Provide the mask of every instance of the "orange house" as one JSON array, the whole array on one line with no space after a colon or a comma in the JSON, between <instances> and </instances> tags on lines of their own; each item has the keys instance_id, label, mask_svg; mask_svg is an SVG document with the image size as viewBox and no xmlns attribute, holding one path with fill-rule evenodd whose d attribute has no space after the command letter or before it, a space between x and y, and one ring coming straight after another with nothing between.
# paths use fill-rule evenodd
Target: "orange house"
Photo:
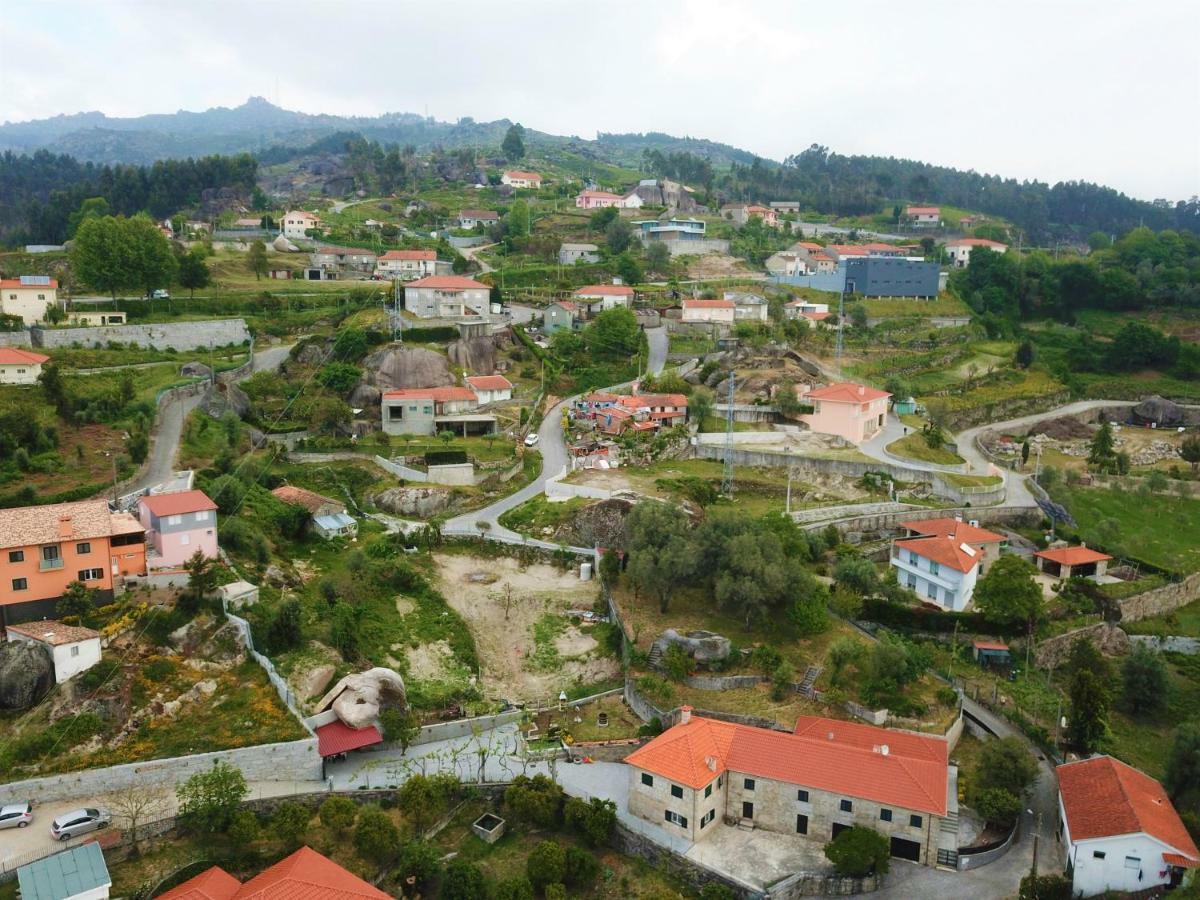
<instances>
[{"instance_id":1,"label":"orange house","mask_svg":"<svg viewBox=\"0 0 1200 900\"><path fill-rule=\"evenodd\" d=\"M112 512L104 499L0 510L0 624L5 625L54 615L55 603L70 582L78 581L110 598L125 577L146 575L145 533L140 523L128 513Z\"/></svg>"}]
</instances>

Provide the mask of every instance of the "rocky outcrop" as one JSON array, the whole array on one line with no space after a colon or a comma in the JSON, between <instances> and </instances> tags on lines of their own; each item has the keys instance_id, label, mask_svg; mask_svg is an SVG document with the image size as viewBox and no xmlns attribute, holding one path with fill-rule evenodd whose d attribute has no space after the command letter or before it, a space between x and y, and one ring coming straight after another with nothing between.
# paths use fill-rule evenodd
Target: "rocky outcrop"
<instances>
[{"instance_id":1,"label":"rocky outcrop","mask_svg":"<svg viewBox=\"0 0 1200 900\"><path fill-rule=\"evenodd\" d=\"M402 677L391 669L376 667L365 672L344 676L321 700L317 706L319 712L332 709L343 723L352 728L361 728L375 723L382 708L387 707L407 708L406 690Z\"/></svg>"},{"instance_id":2,"label":"rocky outcrop","mask_svg":"<svg viewBox=\"0 0 1200 900\"><path fill-rule=\"evenodd\" d=\"M696 662L701 663L726 659L731 651L731 643L729 639L721 635L707 631L699 630L681 634L674 629L667 629L656 640L654 644L664 654L669 646L674 645L682 647Z\"/></svg>"},{"instance_id":3,"label":"rocky outcrop","mask_svg":"<svg viewBox=\"0 0 1200 900\"><path fill-rule=\"evenodd\" d=\"M410 517L427 518L446 510L450 505L452 498L451 492L442 489L407 487L399 487L386 490L372 497L374 504L380 509L401 516Z\"/></svg>"},{"instance_id":4,"label":"rocky outcrop","mask_svg":"<svg viewBox=\"0 0 1200 900\"><path fill-rule=\"evenodd\" d=\"M1036 665L1040 668L1056 668L1066 661L1074 644L1081 640L1090 640L1099 652L1106 656L1112 657L1126 655L1130 649L1129 635L1113 623L1099 623L1071 631L1042 641L1036 647L1034 655Z\"/></svg>"},{"instance_id":5,"label":"rocky outcrop","mask_svg":"<svg viewBox=\"0 0 1200 900\"><path fill-rule=\"evenodd\" d=\"M244 418L249 412L251 408L251 402L248 396L236 385L219 382L207 390L201 401L201 408L211 417L219 419L227 412L232 411L240 418Z\"/></svg>"},{"instance_id":6,"label":"rocky outcrop","mask_svg":"<svg viewBox=\"0 0 1200 900\"><path fill-rule=\"evenodd\" d=\"M446 349L449 361L471 373L490 374L495 370L497 345L491 336L485 336L451 342Z\"/></svg>"},{"instance_id":7,"label":"rocky outcrop","mask_svg":"<svg viewBox=\"0 0 1200 900\"><path fill-rule=\"evenodd\" d=\"M425 348L390 345L369 355L363 363L364 375L362 383L383 391L408 388L426 388L452 384L454 380L446 356Z\"/></svg>"},{"instance_id":8,"label":"rocky outcrop","mask_svg":"<svg viewBox=\"0 0 1200 900\"><path fill-rule=\"evenodd\" d=\"M618 548L624 546L624 535L625 519L632 507L632 502L619 499L611 499L590 504L577 512L565 529L567 538L576 546Z\"/></svg>"},{"instance_id":9,"label":"rocky outcrop","mask_svg":"<svg viewBox=\"0 0 1200 900\"><path fill-rule=\"evenodd\" d=\"M0 710L18 711L28 709L38 703L54 685L55 677L52 659L43 645L22 641L0 643Z\"/></svg>"}]
</instances>

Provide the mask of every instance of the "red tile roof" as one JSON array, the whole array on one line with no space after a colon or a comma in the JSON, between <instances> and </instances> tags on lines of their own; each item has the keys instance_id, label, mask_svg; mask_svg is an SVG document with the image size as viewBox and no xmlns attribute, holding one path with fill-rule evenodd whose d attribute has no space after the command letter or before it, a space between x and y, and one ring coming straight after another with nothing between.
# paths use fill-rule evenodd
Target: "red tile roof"
<instances>
[{"instance_id":1,"label":"red tile roof","mask_svg":"<svg viewBox=\"0 0 1200 900\"><path fill-rule=\"evenodd\" d=\"M982 560L982 554L978 551L969 552L963 549L966 543L957 539L939 535L912 538L895 541L895 546L915 553L920 556L963 573L969 572Z\"/></svg>"},{"instance_id":2,"label":"red tile roof","mask_svg":"<svg viewBox=\"0 0 1200 900\"><path fill-rule=\"evenodd\" d=\"M473 209L462 209L459 215L460 218L483 219L499 219L499 214L495 211L491 210Z\"/></svg>"},{"instance_id":3,"label":"red tile roof","mask_svg":"<svg viewBox=\"0 0 1200 900\"><path fill-rule=\"evenodd\" d=\"M948 745L944 740L818 717L800 717L794 733L779 732L693 716L687 724L678 724L627 757L626 763L694 789L702 787L727 770L938 815L947 813Z\"/></svg>"},{"instance_id":4,"label":"red tile roof","mask_svg":"<svg viewBox=\"0 0 1200 900\"><path fill-rule=\"evenodd\" d=\"M454 291L474 289L490 290L489 286L463 276L452 275L427 276L410 282L405 285L406 289L417 288L429 288Z\"/></svg>"},{"instance_id":5,"label":"red tile roof","mask_svg":"<svg viewBox=\"0 0 1200 900\"><path fill-rule=\"evenodd\" d=\"M102 637L101 633L87 627L67 625L54 620L41 620L7 625L7 631L24 635L45 644L59 646Z\"/></svg>"},{"instance_id":6,"label":"red tile roof","mask_svg":"<svg viewBox=\"0 0 1200 900\"><path fill-rule=\"evenodd\" d=\"M23 283L19 279L0 279L0 288L11 289L25 289L29 290L38 289L57 289L58 283L56 279L48 279L47 283L41 284Z\"/></svg>"},{"instance_id":7,"label":"red tile roof","mask_svg":"<svg viewBox=\"0 0 1200 900\"><path fill-rule=\"evenodd\" d=\"M437 259L436 251L432 250L390 250L379 257L379 261L432 261Z\"/></svg>"},{"instance_id":8,"label":"red tile roof","mask_svg":"<svg viewBox=\"0 0 1200 900\"><path fill-rule=\"evenodd\" d=\"M702 309L732 309L736 307L734 301L720 299L684 299L682 303L683 308Z\"/></svg>"},{"instance_id":9,"label":"red tile roof","mask_svg":"<svg viewBox=\"0 0 1200 900\"><path fill-rule=\"evenodd\" d=\"M317 727L315 731L318 738L319 754L322 758L382 742L382 737L377 727L373 725L358 729L350 728L338 719Z\"/></svg>"},{"instance_id":10,"label":"red tile roof","mask_svg":"<svg viewBox=\"0 0 1200 900\"><path fill-rule=\"evenodd\" d=\"M824 401L850 403L866 403L876 400L891 397L890 393L854 383L843 382L829 385L811 390L800 399L815 399Z\"/></svg>"},{"instance_id":11,"label":"red tile roof","mask_svg":"<svg viewBox=\"0 0 1200 900\"><path fill-rule=\"evenodd\" d=\"M469 376L465 379L470 387L476 390L496 391L501 390L511 390L513 387L512 383L502 375L491 375Z\"/></svg>"},{"instance_id":12,"label":"red tile roof","mask_svg":"<svg viewBox=\"0 0 1200 900\"><path fill-rule=\"evenodd\" d=\"M675 393L671 394L641 394L621 396L617 401L622 405L630 409L664 406L687 407L688 399L686 395Z\"/></svg>"},{"instance_id":13,"label":"red tile roof","mask_svg":"<svg viewBox=\"0 0 1200 900\"><path fill-rule=\"evenodd\" d=\"M625 297L634 295L634 289L626 285L600 284L598 285L590 285L579 288L574 292L576 297L581 297L594 295L601 296L621 296Z\"/></svg>"},{"instance_id":14,"label":"red tile roof","mask_svg":"<svg viewBox=\"0 0 1200 900\"><path fill-rule=\"evenodd\" d=\"M553 304L572 312L578 310L578 305L572 301L566 300L560 300Z\"/></svg>"},{"instance_id":15,"label":"red tile roof","mask_svg":"<svg viewBox=\"0 0 1200 900\"><path fill-rule=\"evenodd\" d=\"M238 880L219 867L214 866L159 896L158 900L233 900L241 886Z\"/></svg>"},{"instance_id":16,"label":"red tile roof","mask_svg":"<svg viewBox=\"0 0 1200 900\"><path fill-rule=\"evenodd\" d=\"M219 507L201 490L186 491L151 495L141 498L139 502L157 516L177 515L207 510L215 510Z\"/></svg>"},{"instance_id":17,"label":"red tile roof","mask_svg":"<svg viewBox=\"0 0 1200 900\"><path fill-rule=\"evenodd\" d=\"M814 250L823 250L823 246L814 242L802 241L794 245L796 247L803 248L811 251Z\"/></svg>"},{"instance_id":18,"label":"red tile roof","mask_svg":"<svg viewBox=\"0 0 1200 900\"><path fill-rule=\"evenodd\" d=\"M235 896L235 900L359 900L364 897L373 900L390 900L390 896L308 847L303 847L242 886Z\"/></svg>"},{"instance_id":19,"label":"red tile roof","mask_svg":"<svg viewBox=\"0 0 1200 900\"><path fill-rule=\"evenodd\" d=\"M1071 839L1076 841L1144 832L1191 860L1200 860L1200 853L1162 787L1156 780L1108 755L1057 766L1060 794Z\"/></svg>"},{"instance_id":20,"label":"red tile roof","mask_svg":"<svg viewBox=\"0 0 1200 900\"><path fill-rule=\"evenodd\" d=\"M834 251L840 256L868 256L868 251L864 246L854 245L832 244L827 248Z\"/></svg>"},{"instance_id":21,"label":"red tile roof","mask_svg":"<svg viewBox=\"0 0 1200 900\"><path fill-rule=\"evenodd\" d=\"M1002 642L983 640L977 640L973 642L973 646L978 649L983 650L1005 651L1009 650L1008 645Z\"/></svg>"},{"instance_id":22,"label":"red tile roof","mask_svg":"<svg viewBox=\"0 0 1200 900\"><path fill-rule=\"evenodd\" d=\"M619 200L623 199L623 195L601 190L585 190L580 193L578 197L583 197L595 199L600 199Z\"/></svg>"},{"instance_id":23,"label":"red tile roof","mask_svg":"<svg viewBox=\"0 0 1200 900\"><path fill-rule=\"evenodd\" d=\"M345 508L340 502L311 491L291 485L281 485L270 492L282 502L302 506L310 512L315 514L322 507L331 505Z\"/></svg>"},{"instance_id":24,"label":"red tile roof","mask_svg":"<svg viewBox=\"0 0 1200 900\"><path fill-rule=\"evenodd\" d=\"M49 360L48 356L42 354L11 347L0 348L0 365L35 365L43 363Z\"/></svg>"},{"instance_id":25,"label":"red tile roof","mask_svg":"<svg viewBox=\"0 0 1200 900\"><path fill-rule=\"evenodd\" d=\"M1035 556L1063 565L1074 566L1114 559L1112 556L1083 546L1052 549L1036 552Z\"/></svg>"},{"instance_id":26,"label":"red tile roof","mask_svg":"<svg viewBox=\"0 0 1200 900\"><path fill-rule=\"evenodd\" d=\"M900 249L898 246L880 242L869 242L861 245L864 250L880 252L894 252Z\"/></svg>"},{"instance_id":27,"label":"red tile roof","mask_svg":"<svg viewBox=\"0 0 1200 900\"><path fill-rule=\"evenodd\" d=\"M428 399L437 402L464 401L478 401L477 395L469 388L451 385L431 388L425 388L403 389L388 391L383 394L383 400Z\"/></svg>"},{"instance_id":28,"label":"red tile roof","mask_svg":"<svg viewBox=\"0 0 1200 900\"><path fill-rule=\"evenodd\" d=\"M946 246L950 247L959 246L983 247L1007 249L1007 245L996 241L978 238L964 238L947 242Z\"/></svg>"},{"instance_id":29,"label":"red tile roof","mask_svg":"<svg viewBox=\"0 0 1200 900\"><path fill-rule=\"evenodd\" d=\"M832 315L830 312L801 312L800 315L805 318L815 322L820 322L828 318Z\"/></svg>"},{"instance_id":30,"label":"red tile roof","mask_svg":"<svg viewBox=\"0 0 1200 900\"><path fill-rule=\"evenodd\" d=\"M905 209L905 215L916 215L929 214L940 215L940 207L910 206Z\"/></svg>"},{"instance_id":31,"label":"red tile roof","mask_svg":"<svg viewBox=\"0 0 1200 900\"><path fill-rule=\"evenodd\" d=\"M973 544L1003 542L1004 536L972 525L958 519L946 517L900 522L901 527L928 536L939 535L951 537L957 540Z\"/></svg>"},{"instance_id":32,"label":"red tile roof","mask_svg":"<svg viewBox=\"0 0 1200 900\"><path fill-rule=\"evenodd\" d=\"M539 181L543 179L539 173L517 170L510 170L502 173L511 179L518 179Z\"/></svg>"}]
</instances>

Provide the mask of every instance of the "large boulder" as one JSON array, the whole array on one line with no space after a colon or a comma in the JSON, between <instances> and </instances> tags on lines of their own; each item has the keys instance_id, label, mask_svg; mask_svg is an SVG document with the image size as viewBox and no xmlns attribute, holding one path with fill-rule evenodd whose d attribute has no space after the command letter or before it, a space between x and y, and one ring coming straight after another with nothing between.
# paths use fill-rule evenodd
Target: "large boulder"
<instances>
[{"instance_id":1,"label":"large boulder","mask_svg":"<svg viewBox=\"0 0 1200 900\"><path fill-rule=\"evenodd\" d=\"M390 345L370 354L363 363L364 373L363 383L377 388L383 391L408 388L427 388L453 384L454 380L446 356L425 348Z\"/></svg>"},{"instance_id":2,"label":"large boulder","mask_svg":"<svg viewBox=\"0 0 1200 900\"><path fill-rule=\"evenodd\" d=\"M13 641L0 644L0 710L18 711L28 709L38 703L55 684L54 666L50 655L42 645L24 641Z\"/></svg>"},{"instance_id":3,"label":"large boulder","mask_svg":"<svg viewBox=\"0 0 1200 900\"><path fill-rule=\"evenodd\" d=\"M202 409L213 418L219 419L227 412L232 411L240 418L244 418L249 412L251 408L251 400L237 385L218 382L206 391L200 403Z\"/></svg>"},{"instance_id":4,"label":"large boulder","mask_svg":"<svg viewBox=\"0 0 1200 900\"><path fill-rule=\"evenodd\" d=\"M721 635L707 631L699 630L681 634L674 629L666 629L655 642L664 653L670 645L680 646L698 663L723 660L727 658L731 651L731 643L729 639Z\"/></svg>"},{"instance_id":5,"label":"large boulder","mask_svg":"<svg viewBox=\"0 0 1200 900\"><path fill-rule=\"evenodd\" d=\"M402 677L391 669L376 667L364 672L345 676L322 698L317 707L319 713L332 709L344 724L352 728L362 728L375 723L382 708L389 707L407 708L406 690Z\"/></svg>"},{"instance_id":6,"label":"large boulder","mask_svg":"<svg viewBox=\"0 0 1200 900\"><path fill-rule=\"evenodd\" d=\"M452 492L443 489L411 487L397 487L380 492L372 498L376 506L382 510L400 516L426 518L436 515L449 507L452 499Z\"/></svg>"},{"instance_id":7,"label":"large boulder","mask_svg":"<svg viewBox=\"0 0 1200 900\"><path fill-rule=\"evenodd\" d=\"M1184 423L1184 410L1177 404L1158 395L1153 395L1133 407L1132 411L1134 420L1142 424L1153 424L1158 427L1174 427Z\"/></svg>"},{"instance_id":8,"label":"large boulder","mask_svg":"<svg viewBox=\"0 0 1200 900\"><path fill-rule=\"evenodd\" d=\"M490 374L495 371L496 355L496 343L490 335L468 339L461 339L450 343L447 348L447 354L450 361L468 372Z\"/></svg>"}]
</instances>

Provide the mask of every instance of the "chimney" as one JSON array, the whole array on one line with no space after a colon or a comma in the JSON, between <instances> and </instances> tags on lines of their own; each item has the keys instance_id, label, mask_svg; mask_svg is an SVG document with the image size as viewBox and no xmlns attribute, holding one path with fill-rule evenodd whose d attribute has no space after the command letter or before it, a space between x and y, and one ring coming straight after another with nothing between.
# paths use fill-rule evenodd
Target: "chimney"
<instances>
[{"instance_id":1,"label":"chimney","mask_svg":"<svg viewBox=\"0 0 1200 900\"><path fill-rule=\"evenodd\" d=\"M60 516L58 524L59 524L58 533L60 538L69 538L73 533L73 525L71 516Z\"/></svg>"},{"instance_id":2,"label":"chimney","mask_svg":"<svg viewBox=\"0 0 1200 900\"><path fill-rule=\"evenodd\" d=\"M865 395L865 386L859 384L858 389L858 394L861 396Z\"/></svg>"},{"instance_id":3,"label":"chimney","mask_svg":"<svg viewBox=\"0 0 1200 900\"><path fill-rule=\"evenodd\" d=\"M683 705L680 710L680 719L679 724L686 725L690 723L691 719L692 707L688 705Z\"/></svg>"}]
</instances>

